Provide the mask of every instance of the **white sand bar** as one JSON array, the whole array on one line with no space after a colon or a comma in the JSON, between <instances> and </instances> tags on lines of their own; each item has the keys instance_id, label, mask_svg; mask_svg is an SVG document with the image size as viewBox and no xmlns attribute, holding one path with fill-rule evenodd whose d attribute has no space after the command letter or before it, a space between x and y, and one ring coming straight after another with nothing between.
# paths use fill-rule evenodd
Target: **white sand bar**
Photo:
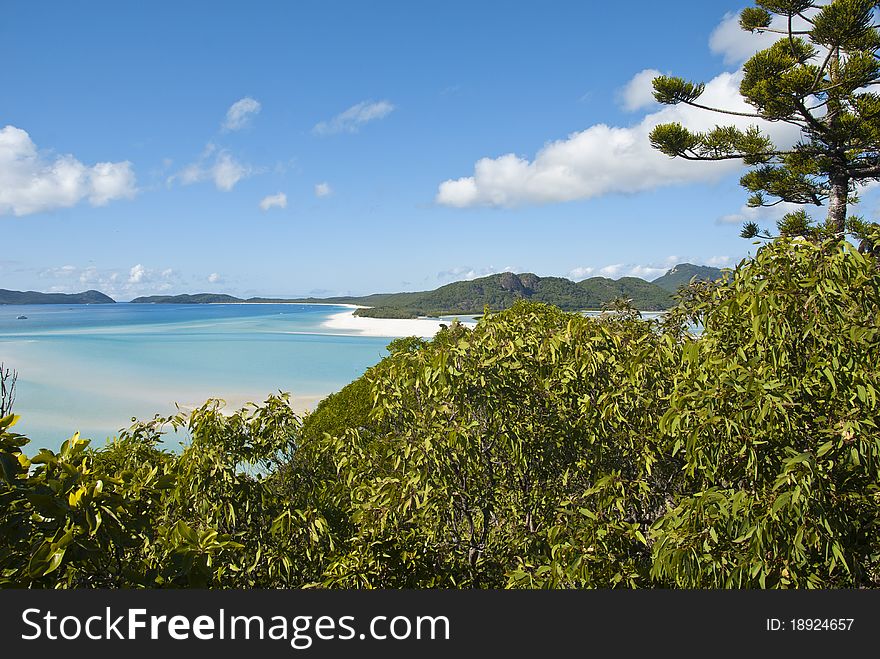
<instances>
[{"instance_id":1,"label":"white sand bar","mask_svg":"<svg viewBox=\"0 0 880 659\"><path fill-rule=\"evenodd\" d=\"M394 338L398 337L417 336L423 338L432 338L440 329L441 324L449 325L451 321L447 319L426 318L406 319L386 319L355 316L350 310L329 316L328 320L322 323L322 327L341 333L363 336ZM469 322L463 322L468 326L473 327L475 323Z\"/></svg>"}]
</instances>

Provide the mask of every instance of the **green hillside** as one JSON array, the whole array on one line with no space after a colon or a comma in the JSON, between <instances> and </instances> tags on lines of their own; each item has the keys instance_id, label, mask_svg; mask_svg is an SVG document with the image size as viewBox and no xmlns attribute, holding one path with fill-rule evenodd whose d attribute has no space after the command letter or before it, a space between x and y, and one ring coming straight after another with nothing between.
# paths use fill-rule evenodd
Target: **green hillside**
<instances>
[{"instance_id":1,"label":"green hillside","mask_svg":"<svg viewBox=\"0 0 880 659\"><path fill-rule=\"evenodd\" d=\"M337 301L366 305L374 308L356 310L357 315L377 317L400 317L404 311L411 317L423 315L473 314L482 312L486 305L495 310L505 310L521 299L552 304L568 311L588 309L600 309L604 304L617 297L629 298L637 308L644 310L662 310L672 305L672 299L667 291L641 279L629 277L613 280L597 277L576 283L565 278L553 277L539 277L532 273L501 273L472 280L451 283L432 291L376 295L360 298L344 298Z\"/></svg>"},{"instance_id":2,"label":"green hillside","mask_svg":"<svg viewBox=\"0 0 880 659\"><path fill-rule=\"evenodd\" d=\"M683 263L675 266L662 276L657 279L653 280L653 284L658 286L669 292L676 292L681 286L689 284L694 279L705 281L714 281L723 277L723 271L715 267L694 265L689 263Z\"/></svg>"},{"instance_id":3,"label":"green hillside","mask_svg":"<svg viewBox=\"0 0 880 659\"><path fill-rule=\"evenodd\" d=\"M177 304L200 304L223 303L240 303L245 301L233 296L222 294L201 293L200 294L160 295L140 297L131 300L132 303Z\"/></svg>"},{"instance_id":4,"label":"green hillside","mask_svg":"<svg viewBox=\"0 0 880 659\"><path fill-rule=\"evenodd\" d=\"M588 297L583 308L595 309L600 308L607 302L617 297L623 297L631 299L635 307L641 310L661 310L669 308L672 304L672 300L668 292L660 288L655 284L636 277L625 277L615 280L599 277L594 277L582 281L578 285L584 290Z\"/></svg>"},{"instance_id":5,"label":"green hillside","mask_svg":"<svg viewBox=\"0 0 880 659\"><path fill-rule=\"evenodd\" d=\"M116 303L113 299L99 291L93 290L73 294L55 293L44 293L32 291L14 291L0 288L0 304L14 304L18 305L33 304L101 304Z\"/></svg>"}]
</instances>

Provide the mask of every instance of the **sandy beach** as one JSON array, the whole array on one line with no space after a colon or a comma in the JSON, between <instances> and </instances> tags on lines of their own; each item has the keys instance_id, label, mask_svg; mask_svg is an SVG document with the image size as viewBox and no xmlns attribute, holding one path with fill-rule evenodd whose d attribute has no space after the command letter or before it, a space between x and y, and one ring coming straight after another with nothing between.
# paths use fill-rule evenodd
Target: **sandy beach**
<instances>
[{"instance_id":1,"label":"sandy beach","mask_svg":"<svg viewBox=\"0 0 880 659\"><path fill-rule=\"evenodd\" d=\"M322 322L322 327L342 333L358 336L384 337L393 338L411 336L417 336L423 338L431 338L439 331L441 324L450 324L449 320L429 318L403 319L386 319L355 316L351 311L344 311L330 316L328 320ZM464 322L468 326L473 327L474 323Z\"/></svg>"}]
</instances>

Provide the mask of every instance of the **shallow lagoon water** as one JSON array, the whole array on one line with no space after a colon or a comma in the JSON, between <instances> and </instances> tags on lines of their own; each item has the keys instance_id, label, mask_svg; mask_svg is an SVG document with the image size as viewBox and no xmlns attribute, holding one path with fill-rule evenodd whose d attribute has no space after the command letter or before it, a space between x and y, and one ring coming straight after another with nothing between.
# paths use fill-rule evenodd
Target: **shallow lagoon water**
<instances>
[{"instance_id":1,"label":"shallow lagoon water","mask_svg":"<svg viewBox=\"0 0 880 659\"><path fill-rule=\"evenodd\" d=\"M18 371L15 412L22 417L15 430L33 439L26 452L32 453L44 446L56 450L75 430L99 444L130 424L132 417L143 419L176 412L175 404L191 408L211 397L222 398L232 410L249 401L259 402L275 391L290 391L297 410L313 408L317 401L355 379L384 356L390 338L347 335L322 327L330 316L345 310L345 306L272 304L258 305L163 305L118 303L113 305L0 305L0 361Z\"/></svg>"}]
</instances>

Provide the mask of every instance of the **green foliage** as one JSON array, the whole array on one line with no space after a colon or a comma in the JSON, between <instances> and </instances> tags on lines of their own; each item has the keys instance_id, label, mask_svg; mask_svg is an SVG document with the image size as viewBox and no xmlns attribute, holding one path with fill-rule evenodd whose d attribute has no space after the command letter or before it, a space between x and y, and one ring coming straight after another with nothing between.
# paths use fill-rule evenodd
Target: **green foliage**
<instances>
[{"instance_id":1,"label":"green foliage","mask_svg":"<svg viewBox=\"0 0 880 659\"><path fill-rule=\"evenodd\" d=\"M859 217L852 217L848 219L849 225L849 232L860 241L859 247L859 251L865 253L873 255L880 263L880 224L872 222L867 222Z\"/></svg>"},{"instance_id":2,"label":"green foliage","mask_svg":"<svg viewBox=\"0 0 880 659\"><path fill-rule=\"evenodd\" d=\"M740 27L746 31L755 32L761 32L763 28L769 27L773 16L765 9L758 7L750 7L744 9L740 15Z\"/></svg>"},{"instance_id":3,"label":"green foliage","mask_svg":"<svg viewBox=\"0 0 880 659\"><path fill-rule=\"evenodd\" d=\"M356 309L352 314L356 316L375 318L398 319L408 319L417 318L419 314L417 312L407 309L401 309L393 307L384 306L380 307L364 307Z\"/></svg>"},{"instance_id":4,"label":"green foliage","mask_svg":"<svg viewBox=\"0 0 880 659\"><path fill-rule=\"evenodd\" d=\"M792 237L812 237L814 234L814 228L811 219L805 211L803 209L787 214L776 223L781 236Z\"/></svg>"},{"instance_id":5,"label":"green foliage","mask_svg":"<svg viewBox=\"0 0 880 659\"><path fill-rule=\"evenodd\" d=\"M355 485L349 493L359 529L347 554L330 566L328 586L392 586L501 587L510 581L508 573L549 552L548 535L562 502L580 496L595 475L621 462L625 447L606 437L600 417L616 397L602 398L594 408L583 394L627 377L626 369L616 364L634 353L653 355L658 341L649 324L636 320L588 319L539 304L519 302L512 309L485 317L474 331L453 327L417 352L398 353L372 374L377 424L372 433L360 433L340 457ZM645 573L646 548L642 543L626 569L613 566L591 583L607 586L632 579L639 556ZM639 372L625 398L634 409L645 407L639 378L653 376ZM630 548L638 541L630 524L616 540ZM639 480L628 472L623 477Z\"/></svg>"},{"instance_id":6,"label":"green foliage","mask_svg":"<svg viewBox=\"0 0 880 659\"><path fill-rule=\"evenodd\" d=\"M804 240L782 240L761 250L756 260L738 269L732 282L719 287L695 306L706 331L686 349L660 430L676 440L677 451L685 457L690 492L652 527L654 561L652 576L685 587L854 587L877 584L880 553L877 505L880 500L880 435L877 424L880 375L875 361L880 345L880 275L871 258L859 254L845 242L816 245Z\"/></svg>"},{"instance_id":7,"label":"green foliage","mask_svg":"<svg viewBox=\"0 0 880 659\"><path fill-rule=\"evenodd\" d=\"M408 337L402 337L392 340L387 347L388 352L392 354L405 353L411 353L416 352L425 346L427 342L423 339L415 336L410 336Z\"/></svg>"},{"instance_id":8,"label":"green foliage","mask_svg":"<svg viewBox=\"0 0 880 659\"><path fill-rule=\"evenodd\" d=\"M694 101L701 96L705 89L705 85L701 83L695 84L678 77L662 76L658 76L653 82L655 99L660 103L671 104Z\"/></svg>"},{"instance_id":9,"label":"green foliage","mask_svg":"<svg viewBox=\"0 0 880 659\"><path fill-rule=\"evenodd\" d=\"M4 467L0 495L0 587L237 587L294 585L309 577L308 556L320 542L321 518L313 513L303 514L294 508L281 482L279 465L288 462L300 424L283 395L228 415L222 413L219 401L211 401L186 417L179 415L136 424L102 449L92 449L76 434L56 453L43 449L29 461L20 450L28 440L10 431L16 417L0 420L0 463ZM185 427L191 439L181 453L172 453L155 447L166 427ZM297 525L284 524L287 519L296 517Z\"/></svg>"},{"instance_id":10,"label":"green foliage","mask_svg":"<svg viewBox=\"0 0 880 659\"><path fill-rule=\"evenodd\" d=\"M365 425L372 409L371 388L366 378L362 377L345 386L338 392L331 394L320 402L314 411L304 417L302 435L320 441L325 433L330 435L339 436L345 433L349 429L358 429Z\"/></svg>"},{"instance_id":11,"label":"green foliage","mask_svg":"<svg viewBox=\"0 0 880 659\"><path fill-rule=\"evenodd\" d=\"M301 420L283 394L229 414L214 400L193 412L137 423L104 448L93 449L75 435L56 453L44 450L29 460L21 450L28 440L13 432L15 416L0 419L0 585L23 587L500 587L551 588L590 587L880 587L880 368L880 272L873 257L837 240L784 237L764 246L726 279L694 282L677 293L678 303L660 323L646 321L622 298L595 319L522 299L503 312L485 314L473 331L455 322L427 342L412 336L389 344L389 356ZM158 448L167 429L185 430L188 439L178 453ZM703 326L699 337L686 331L691 322Z\"/></svg>"},{"instance_id":12,"label":"green foliage","mask_svg":"<svg viewBox=\"0 0 880 659\"><path fill-rule=\"evenodd\" d=\"M3 514L0 520L0 586L39 587L104 587L135 584L144 585L149 568L143 564L140 550L158 516L158 502L170 482L159 455L151 455L153 464L146 470L119 470L112 473L105 472L86 442L75 435L65 442L57 454L43 449L30 461L20 451L29 440L10 431L17 417L7 417L0 422L0 462L3 466L3 486L0 497Z\"/></svg>"},{"instance_id":13,"label":"green foliage","mask_svg":"<svg viewBox=\"0 0 880 659\"><path fill-rule=\"evenodd\" d=\"M677 122L655 126L649 136L652 147L671 157L683 156L694 151L700 144L699 137Z\"/></svg>"}]
</instances>

